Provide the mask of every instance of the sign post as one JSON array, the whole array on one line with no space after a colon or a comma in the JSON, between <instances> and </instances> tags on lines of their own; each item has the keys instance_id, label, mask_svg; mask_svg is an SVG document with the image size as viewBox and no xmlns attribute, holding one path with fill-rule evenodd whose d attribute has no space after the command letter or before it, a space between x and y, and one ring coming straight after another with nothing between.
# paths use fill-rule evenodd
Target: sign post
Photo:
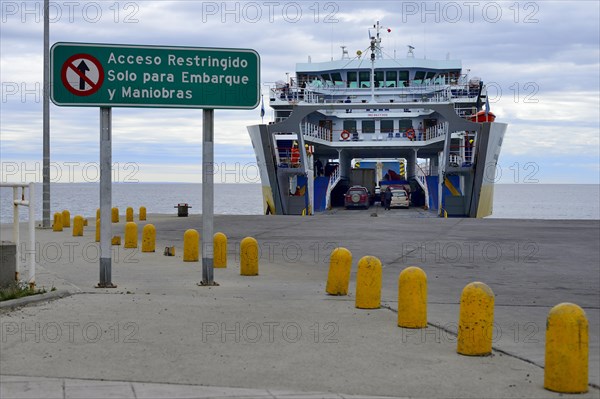
<instances>
[{"instance_id":1,"label":"sign post","mask_svg":"<svg viewBox=\"0 0 600 399\"><path fill-rule=\"evenodd\" d=\"M98 288L117 288L112 284L111 273L111 247L112 225L111 217L112 199L112 175L111 171L112 163L112 110L108 107L101 107L100 110L100 231L100 272Z\"/></svg>"},{"instance_id":2,"label":"sign post","mask_svg":"<svg viewBox=\"0 0 600 399\"><path fill-rule=\"evenodd\" d=\"M51 51L51 99L58 106L100 107L100 279L98 287L109 288L117 287L111 281L111 221L110 214L112 205L111 174L111 141L112 107L192 108L203 109L202 226L202 280L199 285L216 285L213 275L214 177L214 109L252 109L258 106L260 99L260 58L256 51L248 49L203 48L114 44L58 43L53 45Z\"/></svg>"}]
</instances>

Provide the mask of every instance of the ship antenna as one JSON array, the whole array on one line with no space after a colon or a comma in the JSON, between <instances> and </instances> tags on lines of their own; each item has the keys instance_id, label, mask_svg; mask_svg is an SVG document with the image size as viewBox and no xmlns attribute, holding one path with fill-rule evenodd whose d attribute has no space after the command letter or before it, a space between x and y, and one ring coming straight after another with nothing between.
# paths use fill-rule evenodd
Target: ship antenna
<instances>
[{"instance_id":1,"label":"ship antenna","mask_svg":"<svg viewBox=\"0 0 600 399\"><path fill-rule=\"evenodd\" d=\"M414 50L416 48L411 45L408 45L408 49L407 58L414 58Z\"/></svg>"},{"instance_id":2,"label":"ship antenna","mask_svg":"<svg viewBox=\"0 0 600 399\"><path fill-rule=\"evenodd\" d=\"M340 46L342 50L342 60L346 59L348 60L350 59L348 51L345 45L341 45L343 46Z\"/></svg>"}]
</instances>

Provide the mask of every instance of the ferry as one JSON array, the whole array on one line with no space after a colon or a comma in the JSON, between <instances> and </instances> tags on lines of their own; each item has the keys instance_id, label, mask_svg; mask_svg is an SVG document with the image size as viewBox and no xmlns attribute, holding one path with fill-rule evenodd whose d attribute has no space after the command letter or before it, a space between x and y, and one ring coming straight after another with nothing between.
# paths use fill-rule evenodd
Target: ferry
<instances>
[{"instance_id":1,"label":"ferry","mask_svg":"<svg viewBox=\"0 0 600 399\"><path fill-rule=\"evenodd\" d=\"M433 215L481 218L492 214L495 172L507 124L496 121L489 109L486 86L480 78L469 76L469 70L463 71L461 60L436 60L415 58L414 47L408 46L406 57L398 58L386 54L382 46L382 37L391 30L377 23L369 29L369 46L352 57L344 45L339 59L321 62L297 63L295 75L268 86L269 103L274 112L274 121L247 127L256 156L261 179L265 214L282 215L310 215L343 205L345 190L359 182L370 190L380 189L393 184L402 185L410 192L411 206L429 210Z\"/></svg>"}]
</instances>

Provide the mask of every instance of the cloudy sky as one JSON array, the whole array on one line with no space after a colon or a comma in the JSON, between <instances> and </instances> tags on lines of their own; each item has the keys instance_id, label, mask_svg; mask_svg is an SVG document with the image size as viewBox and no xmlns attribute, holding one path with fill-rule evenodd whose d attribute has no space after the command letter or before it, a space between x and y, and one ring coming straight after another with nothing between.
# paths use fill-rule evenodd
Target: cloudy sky
<instances>
[{"instance_id":1,"label":"cloudy sky","mask_svg":"<svg viewBox=\"0 0 600 399\"><path fill-rule=\"evenodd\" d=\"M384 36L384 51L390 56L405 57L407 44L416 47L415 56L431 59L461 58L464 69L488 83L492 110L500 121L509 123L497 175L500 183L599 183L600 167L599 114L600 38L598 1L423 2L399 1L272 1L234 2L164 1L110 1L51 1L50 44L60 41L75 42L250 48L261 54L262 92L267 94L269 85L294 72L295 62L324 61L341 56L340 45L347 45L351 53L368 46L367 28L378 20L392 31ZM3 181L42 180L42 125L43 33L42 2L0 1L1 15L0 47L2 92L0 122L0 154ZM202 110L114 108L113 113L113 157L116 181L143 181L200 182ZM58 107L51 104L51 141L52 181L87 181L96 179L99 154L99 108ZM245 111L215 110L215 162L229 173L217 173L216 180L257 182L252 172L255 158L245 126L260 123L259 109Z\"/></svg>"}]
</instances>

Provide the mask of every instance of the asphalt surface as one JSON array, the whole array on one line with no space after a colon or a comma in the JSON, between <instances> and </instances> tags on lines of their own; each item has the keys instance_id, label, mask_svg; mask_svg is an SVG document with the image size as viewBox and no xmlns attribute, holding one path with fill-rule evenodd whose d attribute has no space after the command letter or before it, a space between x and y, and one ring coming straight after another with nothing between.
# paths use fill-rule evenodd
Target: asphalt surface
<instances>
[{"instance_id":1,"label":"asphalt surface","mask_svg":"<svg viewBox=\"0 0 600 399\"><path fill-rule=\"evenodd\" d=\"M575 221L429 218L423 211L372 209L361 211L338 210L313 217L215 216L215 229L228 235L228 268L214 270L219 287L199 287L201 263L182 262L182 233L190 227L201 231L201 216L181 217L149 214L147 223L155 224L157 231L157 253L114 247L112 276L116 289L97 289L99 269L93 222L81 237L72 237L70 228L61 233L37 229L38 254L37 285L71 292L70 296L23 307L1 309L0 372L3 397L35 397L36 388L48 397L75 397L82 392L91 397L352 397L381 396L394 397L549 398L568 397L543 389L545 318L554 304L574 302L586 310L590 332L589 393L572 397L600 397L600 221ZM469 357L456 354L456 335L460 294L466 284L481 280L494 291L496 306L492 357ZM396 327L397 275L407 266L420 266L428 275L428 328L420 331ZM364 255L378 256L383 264L382 309L360 310L354 307L356 263ZM336 246L344 246L354 254L349 297L332 297L325 294L329 255ZM248 235L257 239L261 252L258 277L244 277L239 274L239 241ZM164 246L176 246L175 257L162 256ZM123 234L123 223L113 224L113 234ZM10 237L10 226L2 225L2 237Z\"/></svg>"}]
</instances>

